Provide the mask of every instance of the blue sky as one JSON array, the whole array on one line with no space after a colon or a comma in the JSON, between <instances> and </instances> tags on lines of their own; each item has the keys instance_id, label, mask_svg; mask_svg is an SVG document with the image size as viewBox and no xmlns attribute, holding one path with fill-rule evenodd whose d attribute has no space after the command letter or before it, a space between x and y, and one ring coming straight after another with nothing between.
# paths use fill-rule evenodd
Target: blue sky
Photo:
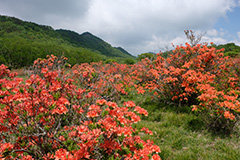
<instances>
[{"instance_id":1,"label":"blue sky","mask_svg":"<svg viewBox=\"0 0 240 160\"><path fill-rule=\"evenodd\" d=\"M232 33L236 33L240 31L240 7L237 7L233 9L233 11L227 13L226 17L225 18L223 17L219 18L218 23L217 22L215 26L217 29L224 28L228 30Z\"/></svg>"},{"instance_id":2,"label":"blue sky","mask_svg":"<svg viewBox=\"0 0 240 160\"><path fill-rule=\"evenodd\" d=\"M239 38L238 33L240 33L240 7L237 7L232 10L234 11L229 11L226 15L226 17L223 17L219 18L218 22L214 25L214 28L218 29L216 30L221 30L221 29L225 30L229 32L229 37L225 37L230 41L235 39L234 38L238 39L240 42L240 36Z\"/></svg>"},{"instance_id":3,"label":"blue sky","mask_svg":"<svg viewBox=\"0 0 240 160\"><path fill-rule=\"evenodd\" d=\"M171 48L171 43L176 45L183 44L187 41L184 31L188 29L194 30L196 34L206 33L202 38L202 42L213 42L217 44L223 44L233 42L240 46L240 0L0 0L0 15L12 16L23 20L51 26L55 29L66 29L74 31L80 34L87 31L101 38L114 46L121 46L133 55L137 55L146 52L157 52Z\"/></svg>"}]
</instances>

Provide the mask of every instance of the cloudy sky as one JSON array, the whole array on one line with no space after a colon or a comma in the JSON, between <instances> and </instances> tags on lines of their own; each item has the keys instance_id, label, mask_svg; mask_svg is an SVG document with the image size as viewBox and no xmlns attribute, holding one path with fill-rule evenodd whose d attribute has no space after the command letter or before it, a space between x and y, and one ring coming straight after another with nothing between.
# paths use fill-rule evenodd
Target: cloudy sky
<instances>
[{"instance_id":1,"label":"cloudy sky","mask_svg":"<svg viewBox=\"0 0 240 160\"><path fill-rule=\"evenodd\" d=\"M202 39L203 42L213 42L217 44L224 44L230 42L240 45L240 0L0 0L0 15L13 16L23 20L51 26L55 29L59 28L72 30L80 34L87 31L101 38L114 46L121 46L129 52L134 55L146 52L158 52L167 48L171 48L171 43L176 45L183 44L187 41L184 34L184 30L190 29L196 31L196 34L207 32Z\"/></svg>"}]
</instances>

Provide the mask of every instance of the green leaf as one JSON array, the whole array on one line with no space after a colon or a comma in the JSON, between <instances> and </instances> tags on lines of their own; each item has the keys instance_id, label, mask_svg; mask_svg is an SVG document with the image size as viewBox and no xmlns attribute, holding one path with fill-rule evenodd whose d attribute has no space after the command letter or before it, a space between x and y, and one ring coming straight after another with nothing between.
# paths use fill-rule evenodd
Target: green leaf
<instances>
[{"instance_id":1,"label":"green leaf","mask_svg":"<svg viewBox=\"0 0 240 160\"><path fill-rule=\"evenodd\" d=\"M20 88L19 91L20 93L24 93L24 92L23 88Z\"/></svg>"},{"instance_id":2,"label":"green leaf","mask_svg":"<svg viewBox=\"0 0 240 160\"><path fill-rule=\"evenodd\" d=\"M33 93L34 91L34 90L31 86L29 89L29 93Z\"/></svg>"},{"instance_id":3,"label":"green leaf","mask_svg":"<svg viewBox=\"0 0 240 160\"><path fill-rule=\"evenodd\" d=\"M102 116L105 116L109 114L109 111L104 110L102 113Z\"/></svg>"}]
</instances>

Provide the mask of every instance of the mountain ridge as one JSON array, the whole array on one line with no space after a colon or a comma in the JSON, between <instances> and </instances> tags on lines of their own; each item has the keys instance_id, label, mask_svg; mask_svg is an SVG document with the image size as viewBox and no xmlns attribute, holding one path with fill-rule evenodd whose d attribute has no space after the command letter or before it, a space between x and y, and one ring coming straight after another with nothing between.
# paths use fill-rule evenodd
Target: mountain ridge
<instances>
[{"instance_id":1,"label":"mountain ridge","mask_svg":"<svg viewBox=\"0 0 240 160\"><path fill-rule=\"evenodd\" d=\"M111 46L111 45L100 38L87 31L82 33L83 34L77 34L79 33L69 30L61 29L57 29L56 32L57 32L61 35L63 39L69 41L67 42L73 43L78 46L96 50L100 52L102 54L107 56L109 55L115 57L120 57L124 56L120 54L122 54L129 56L130 56L134 57L129 53L127 51L123 52L120 50L116 49L116 48Z\"/></svg>"},{"instance_id":2,"label":"mountain ridge","mask_svg":"<svg viewBox=\"0 0 240 160\"><path fill-rule=\"evenodd\" d=\"M124 53L117 49L113 47L105 41L89 32L84 32L83 34L79 34L76 32L68 30L68 31L61 29L54 29L50 26L36 24L38 23L24 21L14 17L0 15L0 63L6 64L10 67L17 68L31 65L34 60L38 58L45 58L49 54L53 54L60 57L63 53L69 59L69 63L73 65L77 63L104 61L108 59L116 59L122 64L126 58L136 58L130 54ZM62 31L61 35L59 30Z\"/></svg>"}]
</instances>

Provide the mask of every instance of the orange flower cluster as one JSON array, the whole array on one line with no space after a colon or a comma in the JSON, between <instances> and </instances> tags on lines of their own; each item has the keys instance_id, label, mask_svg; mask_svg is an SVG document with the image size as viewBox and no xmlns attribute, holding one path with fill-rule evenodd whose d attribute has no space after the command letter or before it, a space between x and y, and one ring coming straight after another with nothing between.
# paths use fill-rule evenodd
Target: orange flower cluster
<instances>
[{"instance_id":1,"label":"orange flower cluster","mask_svg":"<svg viewBox=\"0 0 240 160\"><path fill-rule=\"evenodd\" d=\"M186 43L186 46L177 46L171 55L165 60L159 55L149 66L148 70L151 70L152 75L150 75L149 79L155 78L148 83L153 85L154 83L155 89L160 97L166 100L174 102L179 105L193 105L193 110L200 112L206 117L208 117L209 124L214 123L219 120L219 128L225 127L230 130L233 128L229 128L228 124L234 124L239 120L240 106L240 102L239 98L240 92L240 57L231 58L223 56L223 50L217 50L211 46L199 44L193 47Z\"/></svg>"},{"instance_id":2,"label":"orange flower cluster","mask_svg":"<svg viewBox=\"0 0 240 160\"><path fill-rule=\"evenodd\" d=\"M11 73L4 64L0 66L0 101L1 105L0 110L0 159L22 159L26 160L39 159L73 160L86 159L149 159L160 160L160 148L153 144L151 140L143 141L137 133L153 134L146 128L140 130L133 128L133 124L140 121L140 115L148 115L146 110L138 106L132 101L124 102L122 105L112 101L117 99L122 94L127 94L129 90L136 83L126 71L132 70L132 66L122 65L115 64L119 67L113 67L99 63L91 64L84 64L73 67L73 73L67 75L61 65L66 59L59 59L54 56L50 56L45 60L38 60L34 62L33 73L26 81L20 78L14 77L15 73Z\"/></svg>"}]
</instances>

